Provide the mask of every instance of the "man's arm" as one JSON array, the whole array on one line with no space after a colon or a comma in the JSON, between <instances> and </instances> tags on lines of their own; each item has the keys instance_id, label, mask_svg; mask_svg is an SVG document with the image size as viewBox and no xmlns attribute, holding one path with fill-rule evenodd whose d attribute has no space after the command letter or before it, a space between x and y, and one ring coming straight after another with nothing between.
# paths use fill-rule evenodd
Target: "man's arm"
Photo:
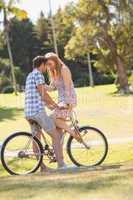
<instances>
[{"instance_id":1,"label":"man's arm","mask_svg":"<svg viewBox=\"0 0 133 200\"><path fill-rule=\"evenodd\" d=\"M49 106L53 108L57 108L58 106L52 99L47 92L44 86L44 84L41 84L37 86L37 89L38 91L41 95L43 101Z\"/></svg>"}]
</instances>

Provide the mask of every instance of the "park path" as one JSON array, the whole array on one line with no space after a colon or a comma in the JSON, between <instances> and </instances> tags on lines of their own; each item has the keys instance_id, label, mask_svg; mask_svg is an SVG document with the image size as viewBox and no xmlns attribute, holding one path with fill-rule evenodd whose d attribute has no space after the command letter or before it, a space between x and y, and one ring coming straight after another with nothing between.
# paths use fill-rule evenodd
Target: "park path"
<instances>
[{"instance_id":1,"label":"park path","mask_svg":"<svg viewBox=\"0 0 133 200\"><path fill-rule=\"evenodd\" d=\"M124 144L128 143L133 142L133 136L131 137L117 138L108 139L108 143L111 144Z\"/></svg>"}]
</instances>

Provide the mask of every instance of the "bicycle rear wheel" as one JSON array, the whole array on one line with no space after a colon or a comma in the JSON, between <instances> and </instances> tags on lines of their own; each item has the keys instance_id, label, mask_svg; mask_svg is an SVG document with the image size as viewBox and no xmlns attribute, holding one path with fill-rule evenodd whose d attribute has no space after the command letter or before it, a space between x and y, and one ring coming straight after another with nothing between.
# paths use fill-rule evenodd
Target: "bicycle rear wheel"
<instances>
[{"instance_id":1,"label":"bicycle rear wheel","mask_svg":"<svg viewBox=\"0 0 133 200\"><path fill-rule=\"evenodd\" d=\"M32 173L37 171L42 162L43 156L43 148L40 142L37 138L32 136L32 134L23 132L17 132L19 133L15 133L8 137L4 142L2 146L1 153L1 161L3 165L3 166L8 173L12 175L24 175ZM34 151L33 148L33 143L34 145Z\"/></svg>"},{"instance_id":2,"label":"bicycle rear wheel","mask_svg":"<svg viewBox=\"0 0 133 200\"><path fill-rule=\"evenodd\" d=\"M84 140L85 145L78 142L72 137L69 138L67 145L67 152L71 160L75 165L80 166L93 167L101 164L105 159L107 155L108 151L108 143L106 138L103 133L99 130L95 128L91 127L87 126L89 127L83 127L79 129L83 142Z\"/></svg>"}]
</instances>

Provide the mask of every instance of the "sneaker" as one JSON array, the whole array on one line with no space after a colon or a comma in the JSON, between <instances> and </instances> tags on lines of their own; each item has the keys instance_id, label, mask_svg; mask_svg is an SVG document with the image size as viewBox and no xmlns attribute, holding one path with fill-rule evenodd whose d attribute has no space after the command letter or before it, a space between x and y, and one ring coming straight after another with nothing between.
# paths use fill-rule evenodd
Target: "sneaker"
<instances>
[{"instance_id":1,"label":"sneaker","mask_svg":"<svg viewBox=\"0 0 133 200\"><path fill-rule=\"evenodd\" d=\"M52 169L48 167L44 168L46 167L42 168L44 167L41 167L40 173L49 173L54 172L54 169Z\"/></svg>"},{"instance_id":2,"label":"sneaker","mask_svg":"<svg viewBox=\"0 0 133 200\"><path fill-rule=\"evenodd\" d=\"M67 170L76 169L78 167L74 165L69 166L65 164L63 166L56 168L59 170Z\"/></svg>"},{"instance_id":3,"label":"sneaker","mask_svg":"<svg viewBox=\"0 0 133 200\"><path fill-rule=\"evenodd\" d=\"M60 166L56 169L60 170L64 170L69 168L68 167L65 163L63 166Z\"/></svg>"}]
</instances>

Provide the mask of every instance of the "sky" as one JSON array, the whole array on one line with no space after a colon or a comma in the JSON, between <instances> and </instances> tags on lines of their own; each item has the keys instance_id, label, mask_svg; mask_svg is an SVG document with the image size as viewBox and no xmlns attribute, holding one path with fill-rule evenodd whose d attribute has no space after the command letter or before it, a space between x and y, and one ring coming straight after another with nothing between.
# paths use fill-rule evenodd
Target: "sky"
<instances>
[{"instance_id":1,"label":"sky","mask_svg":"<svg viewBox=\"0 0 133 200\"><path fill-rule=\"evenodd\" d=\"M34 22L36 21L39 15L41 10L46 14L44 15L47 15L49 11L49 0L21 0L19 4L19 7L26 10L27 11L29 16L32 20ZM70 1L68 0L51 0L52 8L53 13L55 13L59 6L63 7ZM73 2L77 2L77 0L73 0Z\"/></svg>"}]
</instances>

